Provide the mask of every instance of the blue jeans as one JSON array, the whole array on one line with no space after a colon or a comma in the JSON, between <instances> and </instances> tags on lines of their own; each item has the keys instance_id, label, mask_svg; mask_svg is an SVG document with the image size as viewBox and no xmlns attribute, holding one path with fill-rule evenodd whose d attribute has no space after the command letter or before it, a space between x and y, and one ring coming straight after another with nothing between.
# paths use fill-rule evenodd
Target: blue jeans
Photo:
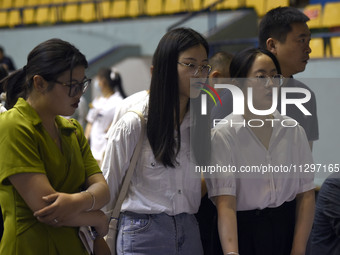
<instances>
[{"instance_id":1,"label":"blue jeans","mask_svg":"<svg viewBox=\"0 0 340 255\"><path fill-rule=\"evenodd\" d=\"M203 255L203 251L199 231L198 224L194 215L184 213L174 216L170 216L164 213L158 214L140 214L129 212L125 212L120 215L119 230L117 238L117 254L132 255L188 255L192 254L199 255Z\"/></svg>"}]
</instances>

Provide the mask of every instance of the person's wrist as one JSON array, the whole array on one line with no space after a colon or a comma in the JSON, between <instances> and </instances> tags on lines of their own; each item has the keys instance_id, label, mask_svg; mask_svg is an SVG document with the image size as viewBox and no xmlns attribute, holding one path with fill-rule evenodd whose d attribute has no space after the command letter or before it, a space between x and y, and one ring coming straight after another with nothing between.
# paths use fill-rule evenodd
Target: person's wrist
<instances>
[{"instance_id":1,"label":"person's wrist","mask_svg":"<svg viewBox=\"0 0 340 255\"><path fill-rule=\"evenodd\" d=\"M89 212L93 210L95 205L96 199L95 201L95 197L93 193L87 190L80 192L82 193L89 194L91 196L92 202L92 203L90 208L85 210L87 212Z\"/></svg>"}]
</instances>

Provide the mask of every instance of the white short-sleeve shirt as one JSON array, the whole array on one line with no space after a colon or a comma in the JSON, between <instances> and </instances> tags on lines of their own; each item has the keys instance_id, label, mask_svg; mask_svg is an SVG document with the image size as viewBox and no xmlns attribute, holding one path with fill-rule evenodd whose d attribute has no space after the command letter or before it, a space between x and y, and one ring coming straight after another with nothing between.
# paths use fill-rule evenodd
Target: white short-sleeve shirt
<instances>
[{"instance_id":1,"label":"white short-sleeve shirt","mask_svg":"<svg viewBox=\"0 0 340 255\"><path fill-rule=\"evenodd\" d=\"M261 209L268 207L277 207L286 202L293 200L297 194L310 190L314 188L314 174L309 172L300 171L302 165L308 165L313 164L312 154L304 131L302 127L293 122L290 122L288 117L284 117L276 111L273 116L276 121L272 122L274 126L271 136L268 151L263 145L248 126L240 123L244 123L244 118L240 115L230 115L226 117L222 123L228 124L218 124L212 131L212 154L211 166L234 166L233 171L219 173L217 174L206 174L206 181L210 198L211 197L222 195L231 195L236 196L238 211ZM235 123L239 123L231 126L231 120ZM282 120L285 126L292 125L289 127L283 127ZM257 172L251 172L250 168Z\"/></svg>"},{"instance_id":2,"label":"white short-sleeve shirt","mask_svg":"<svg viewBox=\"0 0 340 255\"><path fill-rule=\"evenodd\" d=\"M107 142L106 135L107 132L115 115L115 108L124 100L119 92L115 92L114 94L107 98L103 97L96 98L92 103L92 107L89 111L86 118L88 122L92 123L92 127L90 135L91 150L95 159L98 160L102 160L106 145Z\"/></svg>"},{"instance_id":3,"label":"white short-sleeve shirt","mask_svg":"<svg viewBox=\"0 0 340 255\"><path fill-rule=\"evenodd\" d=\"M5 107L1 105L3 104L0 103L0 113L7 111Z\"/></svg>"},{"instance_id":4,"label":"white short-sleeve shirt","mask_svg":"<svg viewBox=\"0 0 340 255\"><path fill-rule=\"evenodd\" d=\"M156 161L148 140L146 134L143 143L141 153L136 166L129 188L128 193L122 205L121 211L129 211L137 213L153 214L164 213L170 215L174 215L182 213L188 213L192 214L197 212L200 204L201 194L201 179L197 177L192 168L190 153L190 114L187 113L180 127L181 135L181 149L177 156L178 165L174 168L164 167L162 163ZM120 186L128 168L131 157L140 135L141 129L141 123L137 114L132 112L127 112L110 128L109 133L108 142L102 167L103 174L110 188L111 198L109 203L103 209L107 211L112 209L118 196ZM148 100L144 100L144 103L134 106L132 110L137 110L143 113L146 117Z\"/></svg>"}]
</instances>

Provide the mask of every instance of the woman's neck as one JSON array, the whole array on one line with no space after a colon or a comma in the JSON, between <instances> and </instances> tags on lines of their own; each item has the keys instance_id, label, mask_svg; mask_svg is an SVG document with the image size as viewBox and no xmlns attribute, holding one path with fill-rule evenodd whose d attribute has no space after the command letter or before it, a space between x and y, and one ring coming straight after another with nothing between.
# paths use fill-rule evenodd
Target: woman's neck
<instances>
[{"instance_id":1,"label":"woman's neck","mask_svg":"<svg viewBox=\"0 0 340 255\"><path fill-rule=\"evenodd\" d=\"M43 96L39 96L33 92L28 97L26 101L36 111L40 118L42 122L42 124L44 128L53 140L57 145L60 150L62 149L61 146L61 141L58 127L56 121L56 115L50 112L50 107L49 109L48 104Z\"/></svg>"},{"instance_id":2,"label":"woman's neck","mask_svg":"<svg viewBox=\"0 0 340 255\"><path fill-rule=\"evenodd\" d=\"M51 129L54 129L56 115L52 114L48 112L48 108L41 97L36 97L35 99L34 95L27 97L27 103L36 111L40 118L44 127Z\"/></svg>"},{"instance_id":3,"label":"woman's neck","mask_svg":"<svg viewBox=\"0 0 340 255\"><path fill-rule=\"evenodd\" d=\"M248 110L246 108L244 115L243 114L244 119L248 120L246 121L253 119L258 119L264 121L267 119L272 119L274 118L272 114L266 115L256 115L252 113Z\"/></svg>"},{"instance_id":4,"label":"woman's neck","mask_svg":"<svg viewBox=\"0 0 340 255\"><path fill-rule=\"evenodd\" d=\"M255 115L249 112L245 111L244 118L246 121L246 125L251 129L254 134L267 150L268 150L273 129L272 123L274 123L271 121L267 121L274 118L273 115L259 116L261 115ZM248 125L249 121L254 119L263 121L259 125L257 121L256 125Z\"/></svg>"},{"instance_id":5,"label":"woman's neck","mask_svg":"<svg viewBox=\"0 0 340 255\"><path fill-rule=\"evenodd\" d=\"M116 92L114 90L106 89L105 88L102 92L103 97L108 98L114 94Z\"/></svg>"},{"instance_id":6,"label":"woman's neck","mask_svg":"<svg viewBox=\"0 0 340 255\"><path fill-rule=\"evenodd\" d=\"M187 111L188 111L188 103L189 99L187 98L180 98L180 122L181 124L183 120Z\"/></svg>"}]
</instances>

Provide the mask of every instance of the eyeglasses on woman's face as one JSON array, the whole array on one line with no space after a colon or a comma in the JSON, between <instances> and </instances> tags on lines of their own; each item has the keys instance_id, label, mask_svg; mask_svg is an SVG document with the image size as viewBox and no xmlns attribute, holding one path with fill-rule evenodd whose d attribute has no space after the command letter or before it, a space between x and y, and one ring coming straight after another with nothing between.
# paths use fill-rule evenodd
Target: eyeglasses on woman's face
<instances>
[{"instance_id":1,"label":"eyeglasses on woman's face","mask_svg":"<svg viewBox=\"0 0 340 255\"><path fill-rule=\"evenodd\" d=\"M203 76L208 76L211 70L211 66L209 65L196 65L192 63L188 63L178 62L179 65L185 66L189 68L190 72L193 76L196 76L200 71Z\"/></svg>"},{"instance_id":2,"label":"eyeglasses on woman's face","mask_svg":"<svg viewBox=\"0 0 340 255\"><path fill-rule=\"evenodd\" d=\"M91 79L86 78L81 82L73 82L70 84L68 84L63 82L57 81L53 81L64 86L69 87L69 94L68 92L69 97L74 97L80 93L81 91L81 94L84 94L91 83Z\"/></svg>"},{"instance_id":3,"label":"eyeglasses on woman's face","mask_svg":"<svg viewBox=\"0 0 340 255\"><path fill-rule=\"evenodd\" d=\"M256 79L257 83L262 85L266 87L268 87L271 81L274 87L275 86L279 87L283 85L284 77L280 74L276 74L271 76L267 75L258 75L254 78L251 79Z\"/></svg>"}]
</instances>

